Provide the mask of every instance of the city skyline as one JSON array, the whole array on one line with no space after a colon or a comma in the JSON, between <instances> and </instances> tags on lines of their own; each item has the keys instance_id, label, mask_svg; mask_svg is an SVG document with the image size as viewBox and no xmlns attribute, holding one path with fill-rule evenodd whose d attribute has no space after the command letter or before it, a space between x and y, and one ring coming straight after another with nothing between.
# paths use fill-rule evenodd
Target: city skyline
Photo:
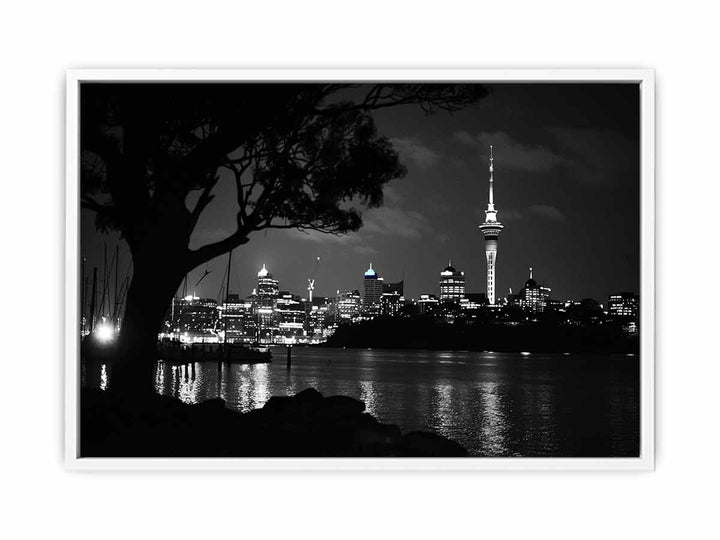
<instances>
[{"instance_id":1,"label":"city skyline","mask_svg":"<svg viewBox=\"0 0 720 540\"><path fill-rule=\"evenodd\" d=\"M188 343L238 343L286 345L291 344L315 344L330 341L337 330L348 336L347 327L369 322L381 317L385 324L397 326L399 319L421 324L431 319L440 327L460 322L482 325L492 321L500 328L544 321L552 326L597 328L607 323L617 331L620 325L627 337L638 333L639 299L635 293L619 292L609 295L606 303L586 298L561 301L552 297L552 289L534 279L532 266L523 288L493 304L484 294L466 292L464 273L453 267L450 260L447 267L440 273L439 294L423 294L420 299L411 301L403 296L404 282L387 283L371 264L364 274L362 290L338 290L336 295L328 297L303 298L292 291L284 291L265 263L257 274L257 286L247 298L225 291L222 299L204 298L189 294L174 299L165 319L159 339ZM102 341L112 341L114 332L104 317L94 333ZM88 331L93 333L92 322Z\"/></svg>"},{"instance_id":2,"label":"city skyline","mask_svg":"<svg viewBox=\"0 0 720 540\"><path fill-rule=\"evenodd\" d=\"M83 206L98 213L98 221L82 220L81 355L84 361L85 419L106 395L170 396L191 407L207 399L242 413L269 415L277 421L277 434L262 434L184 451L191 455L216 455L555 456L638 456L638 366L640 350L638 84L334 84L328 84L89 85L82 90ZM170 433L148 443L141 429L117 438L111 421L100 417L84 440L83 456L115 455L117 447L156 446L150 455L174 455L189 437ZM129 282L127 250L91 228L119 230L126 236L136 268ZM223 438L234 420L215 407L216 433ZM306 412L283 419L277 414L297 402ZM547 401L547 386L557 389L557 408ZM553 433L534 429L549 418ZM328 413L323 397L343 410ZM393 419L387 427L364 416L366 409L378 421ZM496 424L498 406L509 425ZM358 423L346 424L350 406ZM588 429L577 430L581 414Z\"/></svg>"},{"instance_id":3,"label":"city skyline","mask_svg":"<svg viewBox=\"0 0 720 540\"><path fill-rule=\"evenodd\" d=\"M623 290L617 289L596 297L585 295L574 297L557 297L553 295L553 299L563 301L578 301L584 299L594 299L604 305L610 296L625 293L631 293L637 295L639 291L631 290ZM357 286L346 286L326 294L313 294L313 298L317 299L324 298L333 298L342 293L357 291L362 295L363 285L368 269L361 270L362 276L358 282ZM242 298L247 298L257 293L257 278L266 271L274 276L275 272L263 262L255 274L255 284L245 294L232 288L228 293ZM189 297L213 299L222 304L224 300L225 290L223 285L220 295L203 295L198 293L199 289L191 290L189 279L188 288L185 295ZM303 290L296 290L282 286L282 280L275 278L279 284L278 291L289 293L304 300L308 299L307 288ZM419 300L422 295L434 295L439 299L441 295L441 284L437 282L435 289L422 291L416 296L404 296L406 300ZM512 294L517 294L528 278L533 279L533 267L529 266L525 270L526 274L518 286L512 288ZM368 268L377 271L377 276L382 279L384 283L392 283L392 281L405 281L401 275L397 280L386 279L385 275L378 269L376 264L371 261ZM440 278L449 266L456 266L450 259L445 267L438 269L437 274ZM540 284L554 289L554 284L552 280L541 278ZM465 295L485 294L484 290L470 290L466 288ZM500 305L507 293L496 299L496 304ZM464 274L465 270L458 266L457 271ZM182 286L176 297L181 298Z\"/></svg>"},{"instance_id":4,"label":"city skyline","mask_svg":"<svg viewBox=\"0 0 720 540\"><path fill-rule=\"evenodd\" d=\"M312 232L270 230L253 236L250 243L234 251L231 291L245 297L252 292L254 274L265 262L285 288L304 296L318 256L322 260L317 270L314 295L331 296L339 289L362 289L362 275L352 269L365 268L371 260L390 282L405 278L406 297L415 298L437 290L437 274L449 258L466 273L468 293L486 291L486 266L483 235L477 225L483 222L487 199L487 167L490 143L494 145L496 169L495 192L502 202L500 219L505 226L497 271L496 295L499 299L522 285L530 265L543 282L549 283L558 298L604 298L617 291L639 291L639 213L637 89L634 85L491 85L492 94L477 107L449 116L440 114L427 118L416 110L403 109L374 113L379 129L390 137L408 169L407 177L386 185L384 206L364 212L364 225L358 232L339 237ZM131 257L119 237L96 232L92 213L82 210L82 255L88 259L87 268L102 267L102 245L120 243L120 273L124 275ZM222 182L208 218L200 222L191 247L216 239L226 232L232 197ZM204 297L217 297L226 264L225 255L193 270L188 277L189 290L203 278L195 293Z\"/></svg>"}]
</instances>

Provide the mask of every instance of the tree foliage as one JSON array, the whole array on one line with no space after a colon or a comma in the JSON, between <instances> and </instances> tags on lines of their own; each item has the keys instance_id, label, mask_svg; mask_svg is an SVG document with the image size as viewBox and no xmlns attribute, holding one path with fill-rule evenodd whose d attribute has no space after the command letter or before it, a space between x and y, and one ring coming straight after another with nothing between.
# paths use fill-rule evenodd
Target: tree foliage
<instances>
[{"instance_id":1,"label":"tree foliage","mask_svg":"<svg viewBox=\"0 0 720 540\"><path fill-rule=\"evenodd\" d=\"M383 184L406 173L389 139L378 133L371 111L408 104L418 104L428 115L440 110L453 112L470 105L488 93L480 85L448 84L148 84L86 83L81 87L81 205L96 212L98 228L118 231L126 239L135 258L153 246L159 234L177 246L187 270L245 243L253 232L269 228L300 228L338 234L356 230L361 226L361 208L381 205ZM190 251L189 238L201 214L214 198L213 191L225 170L235 179L237 203L236 230L224 239ZM192 192L197 192L194 207L185 203Z\"/></svg>"}]
</instances>

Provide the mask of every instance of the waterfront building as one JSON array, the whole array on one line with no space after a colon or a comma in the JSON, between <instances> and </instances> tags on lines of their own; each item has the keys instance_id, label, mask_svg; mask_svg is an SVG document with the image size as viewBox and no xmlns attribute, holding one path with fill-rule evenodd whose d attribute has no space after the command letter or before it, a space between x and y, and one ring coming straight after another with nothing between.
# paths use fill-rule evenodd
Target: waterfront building
<instances>
[{"instance_id":1,"label":"waterfront building","mask_svg":"<svg viewBox=\"0 0 720 540\"><path fill-rule=\"evenodd\" d=\"M383 283L383 293L390 293L397 294L402 297L404 293L404 280L394 283Z\"/></svg>"},{"instance_id":2,"label":"waterfront building","mask_svg":"<svg viewBox=\"0 0 720 540\"><path fill-rule=\"evenodd\" d=\"M339 298L339 291L336 296L328 297L317 297L322 301L318 305L319 308L326 308L326 320L325 322L326 328L325 327L326 334L329 329L335 330L339 321L339 308L338 304Z\"/></svg>"},{"instance_id":3,"label":"waterfront building","mask_svg":"<svg viewBox=\"0 0 720 540\"><path fill-rule=\"evenodd\" d=\"M383 292L383 280L372 267L372 262L369 268L364 275L362 311L363 317L372 318L380 314L381 303L381 299Z\"/></svg>"},{"instance_id":4,"label":"waterfront building","mask_svg":"<svg viewBox=\"0 0 720 540\"><path fill-rule=\"evenodd\" d=\"M465 278L464 273L455 269L449 261L448 266L440 273L440 296L439 298L440 302L459 302L465 295Z\"/></svg>"},{"instance_id":5,"label":"waterfront building","mask_svg":"<svg viewBox=\"0 0 720 540\"><path fill-rule=\"evenodd\" d=\"M258 273L257 288L255 292L255 311L257 322L257 327L258 341L262 343L271 343L277 331L276 307L279 294L279 285L278 280L274 279L272 275L263 263L262 269Z\"/></svg>"},{"instance_id":6,"label":"waterfront building","mask_svg":"<svg viewBox=\"0 0 720 540\"><path fill-rule=\"evenodd\" d=\"M384 316L389 316L393 317L399 314L405 300L403 296L404 290L404 280L394 283L383 283L383 292L380 301L380 314Z\"/></svg>"},{"instance_id":7,"label":"waterfront building","mask_svg":"<svg viewBox=\"0 0 720 540\"><path fill-rule=\"evenodd\" d=\"M594 299L589 298L585 298L580 301L573 301L566 303L566 320L568 324L588 326L602 324L606 317L601 304Z\"/></svg>"},{"instance_id":8,"label":"waterfront building","mask_svg":"<svg viewBox=\"0 0 720 540\"><path fill-rule=\"evenodd\" d=\"M429 315L433 314L436 310L439 303L437 296L430 294L421 294L419 300L417 301L418 311L420 315Z\"/></svg>"},{"instance_id":9,"label":"waterfront building","mask_svg":"<svg viewBox=\"0 0 720 540\"><path fill-rule=\"evenodd\" d=\"M530 266L529 273L529 277L519 295L522 308L528 311L535 313L543 312L545 309L547 301L550 296L551 290L549 287L541 286L533 279L533 270Z\"/></svg>"},{"instance_id":10,"label":"waterfront building","mask_svg":"<svg viewBox=\"0 0 720 540\"><path fill-rule=\"evenodd\" d=\"M473 312L477 311L481 309L487 305L487 298L485 293L467 293L460 303L461 308L466 311Z\"/></svg>"},{"instance_id":11,"label":"waterfront building","mask_svg":"<svg viewBox=\"0 0 720 540\"><path fill-rule=\"evenodd\" d=\"M505 298L505 303L506 307L511 307L509 308L517 307L521 307L522 303L521 300L520 295L513 293L511 287L508 293Z\"/></svg>"},{"instance_id":12,"label":"waterfront building","mask_svg":"<svg viewBox=\"0 0 720 540\"><path fill-rule=\"evenodd\" d=\"M404 303L404 299L398 292L384 292L381 297L381 308L380 313L384 316L394 317L398 315Z\"/></svg>"},{"instance_id":13,"label":"waterfront building","mask_svg":"<svg viewBox=\"0 0 720 540\"><path fill-rule=\"evenodd\" d=\"M335 327L331 322L331 308L332 304L326 302L322 304L313 304L308 317L307 330L307 340L311 343L318 343L327 339L333 332Z\"/></svg>"},{"instance_id":14,"label":"waterfront building","mask_svg":"<svg viewBox=\"0 0 720 540\"><path fill-rule=\"evenodd\" d=\"M549 311L557 313L561 313L565 312L565 303L559 300L548 298L545 303L545 311L547 312Z\"/></svg>"},{"instance_id":15,"label":"waterfront building","mask_svg":"<svg viewBox=\"0 0 720 540\"><path fill-rule=\"evenodd\" d=\"M217 341L217 336L215 333L218 317L217 301L211 299L198 297L190 295L178 300L174 300L173 313L174 317L172 331L173 334L184 336L184 340L202 342L210 342Z\"/></svg>"},{"instance_id":16,"label":"waterfront building","mask_svg":"<svg viewBox=\"0 0 720 540\"><path fill-rule=\"evenodd\" d=\"M484 236L485 241L487 288L486 293L489 305L495 305L496 301L495 293L496 275L497 244L498 236L504 227L497 219L497 212L494 205L494 182L493 145L490 146L489 176L489 197L485 222L479 226Z\"/></svg>"},{"instance_id":17,"label":"waterfront building","mask_svg":"<svg viewBox=\"0 0 720 540\"><path fill-rule=\"evenodd\" d=\"M610 295L608 298L608 314L611 318L618 319L628 319L637 320L639 312L639 297L635 294L626 292Z\"/></svg>"},{"instance_id":18,"label":"waterfront building","mask_svg":"<svg viewBox=\"0 0 720 540\"><path fill-rule=\"evenodd\" d=\"M551 288L544 286L540 286L541 307L541 311L545 311L550 301Z\"/></svg>"},{"instance_id":19,"label":"waterfront building","mask_svg":"<svg viewBox=\"0 0 720 540\"><path fill-rule=\"evenodd\" d=\"M338 324L354 322L360 317L361 307L361 297L358 290L342 292L338 291L336 304L337 314L337 320Z\"/></svg>"},{"instance_id":20,"label":"waterfront building","mask_svg":"<svg viewBox=\"0 0 720 540\"><path fill-rule=\"evenodd\" d=\"M219 331L224 332L224 340L230 343L241 342L254 342L256 338L257 325L253 313L253 306L251 301L242 299L238 294L229 294L225 302L219 307L220 315L220 320L218 326Z\"/></svg>"},{"instance_id":21,"label":"waterfront building","mask_svg":"<svg viewBox=\"0 0 720 540\"><path fill-rule=\"evenodd\" d=\"M304 306L299 297L295 296L288 292L284 291L278 294L275 310L275 319L277 326L272 341L278 343L295 343L303 340L305 333L305 322L306 316Z\"/></svg>"}]
</instances>

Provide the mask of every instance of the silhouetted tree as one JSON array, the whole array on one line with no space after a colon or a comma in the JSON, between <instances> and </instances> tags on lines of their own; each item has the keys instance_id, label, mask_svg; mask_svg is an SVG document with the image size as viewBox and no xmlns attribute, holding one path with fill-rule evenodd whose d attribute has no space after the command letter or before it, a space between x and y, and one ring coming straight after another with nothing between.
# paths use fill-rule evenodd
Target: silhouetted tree
<instances>
[{"instance_id":1,"label":"silhouetted tree","mask_svg":"<svg viewBox=\"0 0 720 540\"><path fill-rule=\"evenodd\" d=\"M360 208L381 205L383 184L406 173L388 139L377 132L371 111L415 103L428 114L439 110L456 111L473 103L488 93L482 86L455 84L389 84L367 85L327 84L108 84L86 83L81 86L81 206L95 211L100 230L118 230L129 245L133 261L133 277L128 293L111 385L122 391L151 392L157 336L167 309L184 276L194 268L247 242L253 233L267 228L295 228L337 234L357 230L362 224ZM222 174L230 174L235 181L237 205L236 230L225 239L190 250L190 237L201 214L213 199L213 190Z\"/></svg>"}]
</instances>

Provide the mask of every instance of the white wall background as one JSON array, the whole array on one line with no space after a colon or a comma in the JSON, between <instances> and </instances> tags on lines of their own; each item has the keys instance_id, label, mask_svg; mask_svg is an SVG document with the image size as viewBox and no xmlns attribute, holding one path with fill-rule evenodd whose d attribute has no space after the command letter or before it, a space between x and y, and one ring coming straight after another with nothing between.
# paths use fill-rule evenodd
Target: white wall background
<instances>
[{"instance_id":1,"label":"white wall background","mask_svg":"<svg viewBox=\"0 0 720 540\"><path fill-rule=\"evenodd\" d=\"M229 537L408 538L635 538L656 536L706 538L717 532L717 482L719 357L717 352L718 230L719 82L716 52L718 18L708 3L534 1L522 2L402 2L376 1L229 2L69 1L59 2L12 2L4 5L0 28L3 80L0 93L0 215L2 236L0 389L2 438L0 445L0 525L6 538L216 538ZM245 66L645 67L657 69L657 286L657 470L653 473L334 474L68 473L62 468L62 362L64 69L82 67L240 67Z\"/></svg>"}]
</instances>

